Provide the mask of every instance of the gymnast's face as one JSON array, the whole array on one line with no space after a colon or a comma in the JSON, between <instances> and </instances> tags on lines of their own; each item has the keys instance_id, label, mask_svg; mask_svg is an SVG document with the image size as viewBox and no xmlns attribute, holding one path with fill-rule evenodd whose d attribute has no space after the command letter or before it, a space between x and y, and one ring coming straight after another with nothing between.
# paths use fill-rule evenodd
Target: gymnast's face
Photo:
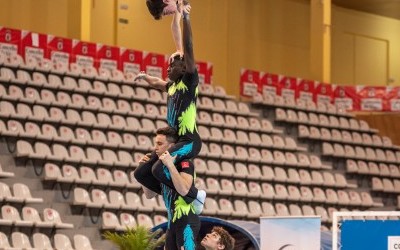
<instances>
[{"instance_id":1,"label":"gymnast's face","mask_svg":"<svg viewBox=\"0 0 400 250\"><path fill-rule=\"evenodd\" d=\"M167 70L167 73L168 77L170 80L175 82L179 80L184 75L186 67L185 68L185 63L183 59L174 58L174 59L170 64Z\"/></svg>"},{"instance_id":2,"label":"gymnast's face","mask_svg":"<svg viewBox=\"0 0 400 250\"><path fill-rule=\"evenodd\" d=\"M165 135L161 134L157 134L155 138L154 139L154 149L157 155L160 156L172 146L175 144L170 142L169 142L166 137Z\"/></svg>"}]
</instances>

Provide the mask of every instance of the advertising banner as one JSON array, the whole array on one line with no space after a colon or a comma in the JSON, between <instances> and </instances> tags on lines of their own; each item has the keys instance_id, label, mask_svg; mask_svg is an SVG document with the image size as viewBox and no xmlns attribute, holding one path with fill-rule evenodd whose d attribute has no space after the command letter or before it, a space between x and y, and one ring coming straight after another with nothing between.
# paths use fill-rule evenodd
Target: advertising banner
<instances>
[{"instance_id":1,"label":"advertising banner","mask_svg":"<svg viewBox=\"0 0 400 250\"><path fill-rule=\"evenodd\" d=\"M97 44L97 59L95 63L95 68L100 68L107 69L111 71L118 68L118 66L120 55L120 51L119 47L109 46L107 45Z\"/></svg>"},{"instance_id":2,"label":"advertising banner","mask_svg":"<svg viewBox=\"0 0 400 250\"><path fill-rule=\"evenodd\" d=\"M167 77L168 60L168 56L160 54L145 52L144 51L143 64L143 69L147 74L164 79L168 78Z\"/></svg>"},{"instance_id":3,"label":"advertising banner","mask_svg":"<svg viewBox=\"0 0 400 250\"><path fill-rule=\"evenodd\" d=\"M340 238L341 236L341 250L363 250L367 249L380 250L396 250L400 249L400 220L345 220L342 222Z\"/></svg>"},{"instance_id":4,"label":"advertising banner","mask_svg":"<svg viewBox=\"0 0 400 250\"><path fill-rule=\"evenodd\" d=\"M73 57L72 62L74 62L83 68L88 67L94 67L95 65L95 61L97 57L97 52L96 43L86 42L85 42L78 40L73 40Z\"/></svg>"},{"instance_id":5,"label":"advertising banner","mask_svg":"<svg viewBox=\"0 0 400 250\"><path fill-rule=\"evenodd\" d=\"M354 86L336 86L335 85L333 94L334 98L334 104L340 109L351 111L361 110L360 109L360 99L357 94L356 87Z\"/></svg>"},{"instance_id":6,"label":"advertising banner","mask_svg":"<svg viewBox=\"0 0 400 250\"><path fill-rule=\"evenodd\" d=\"M144 69L142 69L143 59L143 52L141 51L123 48L120 49L120 53L119 70L120 70L125 74L130 73L137 74Z\"/></svg>"},{"instance_id":7,"label":"advertising banner","mask_svg":"<svg viewBox=\"0 0 400 250\"><path fill-rule=\"evenodd\" d=\"M260 72L251 70L247 70L243 69L241 70L240 81L240 92L241 96L250 97L254 96L258 91L259 90L260 78Z\"/></svg>"},{"instance_id":8,"label":"advertising banner","mask_svg":"<svg viewBox=\"0 0 400 250\"><path fill-rule=\"evenodd\" d=\"M305 101L313 101L314 91L315 86L315 82L314 81L302 79L298 84L296 90L296 99L301 99Z\"/></svg>"},{"instance_id":9,"label":"advertising banner","mask_svg":"<svg viewBox=\"0 0 400 250\"><path fill-rule=\"evenodd\" d=\"M196 66L198 71L199 77L199 83L211 84L212 82L213 67L211 63L207 62L196 62Z\"/></svg>"},{"instance_id":10,"label":"advertising banner","mask_svg":"<svg viewBox=\"0 0 400 250\"><path fill-rule=\"evenodd\" d=\"M46 58L50 59L54 64L56 61L59 68L59 70L67 71L72 58L71 53L72 55L72 40L70 39L58 37L52 35L48 35L47 38L47 46L45 58Z\"/></svg>"},{"instance_id":11,"label":"advertising banner","mask_svg":"<svg viewBox=\"0 0 400 250\"><path fill-rule=\"evenodd\" d=\"M332 103L333 97L333 91L332 84L324 83L316 83L314 90L314 102L317 103Z\"/></svg>"},{"instance_id":12,"label":"advertising banner","mask_svg":"<svg viewBox=\"0 0 400 250\"><path fill-rule=\"evenodd\" d=\"M386 87L363 86L362 86L357 86L357 95L360 99L360 110L363 111L383 111L384 109L384 101L386 93Z\"/></svg>"},{"instance_id":13,"label":"advertising banner","mask_svg":"<svg viewBox=\"0 0 400 250\"><path fill-rule=\"evenodd\" d=\"M321 221L320 217L314 216L306 216L302 217L260 217L260 226L261 250L320 250L321 240Z\"/></svg>"},{"instance_id":14,"label":"advertising banner","mask_svg":"<svg viewBox=\"0 0 400 250\"><path fill-rule=\"evenodd\" d=\"M260 78L260 87L259 91L264 97L268 95L274 96L279 95L281 95L281 86L279 82L280 75L267 73L262 72Z\"/></svg>"},{"instance_id":15,"label":"advertising banner","mask_svg":"<svg viewBox=\"0 0 400 250\"><path fill-rule=\"evenodd\" d=\"M47 43L47 35L43 34L35 33L27 31L22 31L22 40L19 54L26 60L24 61L34 60L37 62L41 62L44 58L46 53Z\"/></svg>"},{"instance_id":16,"label":"advertising banner","mask_svg":"<svg viewBox=\"0 0 400 250\"><path fill-rule=\"evenodd\" d=\"M21 41L21 31L19 30L11 29L4 27L0 27L0 53L8 57L9 57L13 55L18 54Z\"/></svg>"}]
</instances>

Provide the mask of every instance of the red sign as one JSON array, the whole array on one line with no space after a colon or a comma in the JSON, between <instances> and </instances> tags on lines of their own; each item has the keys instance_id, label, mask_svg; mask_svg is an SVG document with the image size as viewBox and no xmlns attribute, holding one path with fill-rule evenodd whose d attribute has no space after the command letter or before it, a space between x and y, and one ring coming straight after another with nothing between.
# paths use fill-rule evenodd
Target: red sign
<instances>
[{"instance_id":1,"label":"red sign","mask_svg":"<svg viewBox=\"0 0 400 250\"><path fill-rule=\"evenodd\" d=\"M297 85L297 79L293 77L284 77L280 80L281 90L281 95L284 99L288 99L295 100Z\"/></svg>"},{"instance_id":2,"label":"red sign","mask_svg":"<svg viewBox=\"0 0 400 250\"><path fill-rule=\"evenodd\" d=\"M73 40L73 46L72 50L73 56L72 62L74 62L83 68L88 67L94 67L96 58L97 58L97 51L96 44L94 43L89 42L85 42L78 40Z\"/></svg>"},{"instance_id":3,"label":"red sign","mask_svg":"<svg viewBox=\"0 0 400 250\"><path fill-rule=\"evenodd\" d=\"M160 54L144 52L143 67L144 71L148 74L152 76L158 77L164 79L168 78L167 77L168 60L168 56L167 56Z\"/></svg>"},{"instance_id":4,"label":"red sign","mask_svg":"<svg viewBox=\"0 0 400 250\"><path fill-rule=\"evenodd\" d=\"M96 69L97 68L102 68L107 69L111 71L118 68L118 64L120 56L120 51L119 47L110 46L99 44L97 44L97 60L95 64Z\"/></svg>"},{"instance_id":5,"label":"red sign","mask_svg":"<svg viewBox=\"0 0 400 250\"><path fill-rule=\"evenodd\" d=\"M196 62L196 65L199 76L199 83L202 83L211 84L212 82L213 67L211 63L207 62Z\"/></svg>"},{"instance_id":6,"label":"red sign","mask_svg":"<svg viewBox=\"0 0 400 250\"><path fill-rule=\"evenodd\" d=\"M306 101L313 101L314 90L315 86L315 82L310 80L307 80L303 79L298 84L296 90L296 99L298 98L303 100Z\"/></svg>"},{"instance_id":7,"label":"red sign","mask_svg":"<svg viewBox=\"0 0 400 250\"><path fill-rule=\"evenodd\" d=\"M400 87L396 86L396 87L391 86L386 88L386 97L384 101L384 110L387 111L392 111L399 112L400 110Z\"/></svg>"},{"instance_id":8,"label":"red sign","mask_svg":"<svg viewBox=\"0 0 400 250\"><path fill-rule=\"evenodd\" d=\"M273 96L277 95L281 95L281 85L279 84L279 80L280 76L276 74L274 74L266 73L262 72L260 78L260 83L259 87L260 87L259 91L264 97L268 95L272 95Z\"/></svg>"},{"instance_id":9,"label":"red sign","mask_svg":"<svg viewBox=\"0 0 400 250\"><path fill-rule=\"evenodd\" d=\"M45 56L47 45L47 35L43 34L40 34L27 31L22 31L22 41L21 45L20 54L25 60L26 62L33 59L37 62L41 62Z\"/></svg>"},{"instance_id":10,"label":"red sign","mask_svg":"<svg viewBox=\"0 0 400 250\"><path fill-rule=\"evenodd\" d=\"M360 100L357 94L356 89L354 86L335 86L333 94L334 98L335 105L340 109L349 110L359 110L360 104Z\"/></svg>"},{"instance_id":11,"label":"red sign","mask_svg":"<svg viewBox=\"0 0 400 250\"><path fill-rule=\"evenodd\" d=\"M258 91L260 83L260 72L256 71L242 69L241 71L240 84L240 94L243 96L251 97L255 95Z\"/></svg>"},{"instance_id":12,"label":"red sign","mask_svg":"<svg viewBox=\"0 0 400 250\"><path fill-rule=\"evenodd\" d=\"M4 55L9 57L18 53L21 41L21 31L19 30L11 29L3 27L0 26L0 53Z\"/></svg>"},{"instance_id":13,"label":"red sign","mask_svg":"<svg viewBox=\"0 0 400 250\"><path fill-rule=\"evenodd\" d=\"M365 111L383 111L384 109L384 100L386 93L386 87L361 86L357 86L357 93L360 99L360 110Z\"/></svg>"},{"instance_id":14,"label":"red sign","mask_svg":"<svg viewBox=\"0 0 400 250\"><path fill-rule=\"evenodd\" d=\"M128 73L132 73L137 74L142 70L143 56L143 52L130 49L121 48L120 51L121 52L120 56L119 67L118 67L124 74Z\"/></svg>"},{"instance_id":15,"label":"red sign","mask_svg":"<svg viewBox=\"0 0 400 250\"><path fill-rule=\"evenodd\" d=\"M50 59L53 63L54 65L57 64L60 70L68 71L70 61L71 60L72 46L72 40L66 38L56 37L52 35L48 35L47 38L47 47L46 54L45 58L46 58Z\"/></svg>"},{"instance_id":16,"label":"red sign","mask_svg":"<svg viewBox=\"0 0 400 250\"><path fill-rule=\"evenodd\" d=\"M333 95L333 91L332 84L322 83L318 83L315 85L314 92L314 99L313 99L315 103L332 103Z\"/></svg>"}]
</instances>

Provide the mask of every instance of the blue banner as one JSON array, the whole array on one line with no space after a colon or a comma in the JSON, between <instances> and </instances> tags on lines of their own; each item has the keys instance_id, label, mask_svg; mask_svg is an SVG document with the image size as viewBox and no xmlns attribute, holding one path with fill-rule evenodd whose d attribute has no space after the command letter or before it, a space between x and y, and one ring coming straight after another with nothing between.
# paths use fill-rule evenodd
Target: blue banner
<instances>
[{"instance_id":1,"label":"blue banner","mask_svg":"<svg viewBox=\"0 0 400 250\"><path fill-rule=\"evenodd\" d=\"M341 240L342 250L385 250L400 249L400 245L393 239L400 238L400 220L349 220L342 222L341 231Z\"/></svg>"}]
</instances>

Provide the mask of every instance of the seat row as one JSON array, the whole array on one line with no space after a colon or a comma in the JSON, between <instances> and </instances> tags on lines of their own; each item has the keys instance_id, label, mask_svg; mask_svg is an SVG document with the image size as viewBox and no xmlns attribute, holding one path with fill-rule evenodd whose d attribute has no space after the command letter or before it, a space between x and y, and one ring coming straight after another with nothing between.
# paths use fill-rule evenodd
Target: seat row
<instances>
[{"instance_id":1,"label":"seat row","mask_svg":"<svg viewBox=\"0 0 400 250\"><path fill-rule=\"evenodd\" d=\"M390 178L400 178L400 166L394 164L390 164L388 165L384 163L367 162L360 160L357 161L348 159L346 162L346 172L351 174L355 174L371 176L378 176Z\"/></svg>"},{"instance_id":2,"label":"seat row","mask_svg":"<svg viewBox=\"0 0 400 250\"><path fill-rule=\"evenodd\" d=\"M320 128L312 126L298 125L298 136L301 138L316 140L338 142L362 145L373 147L386 148L398 149L398 147L393 145L391 140L389 137L383 136L382 137L376 134L371 135L368 133L360 133L355 131L341 130L336 129Z\"/></svg>"},{"instance_id":3,"label":"seat row","mask_svg":"<svg viewBox=\"0 0 400 250\"><path fill-rule=\"evenodd\" d=\"M283 137L279 135L275 134L271 135L267 134L262 134L258 133L239 130L235 131L227 128L223 129L216 127L211 127L209 128L205 126L199 125L198 128L199 133L203 141L220 142L225 143L229 143L233 144L255 146L269 148L275 148L284 150L297 151L306 151L306 149L297 145L296 141L291 137Z\"/></svg>"},{"instance_id":4,"label":"seat row","mask_svg":"<svg viewBox=\"0 0 400 250\"><path fill-rule=\"evenodd\" d=\"M46 163L44 167L43 178L44 181L48 182L67 183L80 185L85 186L98 186L116 188L127 189L129 190L134 189L138 189L142 186L136 181L132 173L128 176L124 171L118 170L113 170L111 171L105 168L100 167L95 169L85 166L80 166L79 169L73 166L65 164L60 168L55 164L50 163Z\"/></svg>"},{"instance_id":5,"label":"seat row","mask_svg":"<svg viewBox=\"0 0 400 250\"><path fill-rule=\"evenodd\" d=\"M44 208L42 215L33 207L23 206L21 213L16 207L9 205L3 205L1 208L1 215L0 224L3 226L27 227L40 228L46 228L67 229L74 228L74 224L63 222L61 217L57 210L50 208Z\"/></svg>"},{"instance_id":6,"label":"seat row","mask_svg":"<svg viewBox=\"0 0 400 250\"><path fill-rule=\"evenodd\" d=\"M324 188L316 187L300 186L300 188L294 185L275 184L275 185L265 182L260 184L256 182L250 181L247 186L244 182L237 180L233 183L226 179L222 179L221 183L217 180L211 177L206 178L205 182L202 178L197 177L196 182L200 187L206 189L207 193L213 196L233 196L271 200L287 200L307 203L312 202L317 203L336 204L344 206L362 206L371 207L376 205L369 196L365 192L359 193L355 191L335 190L331 188Z\"/></svg>"},{"instance_id":7,"label":"seat row","mask_svg":"<svg viewBox=\"0 0 400 250\"><path fill-rule=\"evenodd\" d=\"M330 156L339 158L360 159L369 161L373 161L387 163L392 163L396 164L396 163L400 162L400 151L386 150L385 151L379 148L375 149L369 147L365 147L357 146L353 147L352 145L345 145L337 143L332 144L327 142L322 142L322 156Z\"/></svg>"},{"instance_id":8,"label":"seat row","mask_svg":"<svg viewBox=\"0 0 400 250\"><path fill-rule=\"evenodd\" d=\"M9 240L8 236L4 233L0 231L0 248L7 250L19 250L17 249L34 250L34 249L41 250L45 249L48 250L58 249L81 250L93 250L92 246L89 239L84 235L78 234L74 235L72 240L64 234L58 233L53 236L55 237L49 238L46 234L35 232L31 237L21 232L13 232Z\"/></svg>"},{"instance_id":9,"label":"seat row","mask_svg":"<svg viewBox=\"0 0 400 250\"><path fill-rule=\"evenodd\" d=\"M103 230L118 231L124 231L128 228L137 227L135 226L140 225L148 228L152 228L165 222L167 222L167 218L161 215L154 215L152 219L149 215L142 213L138 213L136 217L129 213L121 212L118 217L115 213L108 211L104 211L102 214L102 223L101 227Z\"/></svg>"},{"instance_id":10,"label":"seat row","mask_svg":"<svg viewBox=\"0 0 400 250\"><path fill-rule=\"evenodd\" d=\"M34 105L31 109L29 105L20 103L14 109L14 105L6 101L0 101L0 117L6 119L27 120L33 122L40 123L44 122L70 126L91 127L103 130L132 131L137 132L139 131L143 133L152 133L156 130L156 126L158 127L167 125L165 121L157 121L156 124L151 120L146 118L142 118L141 123L137 117L116 115L111 116L105 113L96 113L89 111L81 111L73 109L68 109L64 110L60 108L53 107L48 110L43 106L39 105Z\"/></svg>"},{"instance_id":11,"label":"seat row","mask_svg":"<svg viewBox=\"0 0 400 250\"><path fill-rule=\"evenodd\" d=\"M350 117L355 116L350 113L346 112L343 108L337 107L329 102L315 102L311 100L306 100L299 98L295 100L291 98L275 95L266 95L264 96L258 93L253 98L253 104L260 106L272 106L277 108L288 109L293 109L312 112L329 114L339 116Z\"/></svg>"},{"instance_id":12,"label":"seat row","mask_svg":"<svg viewBox=\"0 0 400 250\"><path fill-rule=\"evenodd\" d=\"M29 187L22 183L14 183L12 186L12 190L8 184L1 182L0 183L0 202L5 203L42 203L43 199L42 198L32 197Z\"/></svg>"},{"instance_id":13,"label":"seat row","mask_svg":"<svg viewBox=\"0 0 400 250\"><path fill-rule=\"evenodd\" d=\"M112 97L99 97L92 95L81 94L73 92L69 93L65 91L54 91L43 89L40 93L35 89L31 87L27 87L24 92L21 88L14 85L10 85L7 92L3 85L0 85L0 98L6 100L15 104L22 103L31 105L36 104L44 106L48 109L52 107L69 108L80 110L92 111L96 113L103 112L111 115L115 114L124 115L128 115L137 117L158 118L165 117L166 113L166 106L164 105L158 108L159 104L149 103L144 103L140 100L126 100L111 96ZM150 100L157 100L157 98L151 95Z\"/></svg>"},{"instance_id":14,"label":"seat row","mask_svg":"<svg viewBox=\"0 0 400 250\"><path fill-rule=\"evenodd\" d=\"M319 171L315 170L309 171L305 169L300 169L298 170L293 168L285 169L281 167L262 166L260 167L254 164L250 164L246 165L242 163L237 163L233 164L229 162L224 161L220 163L212 160L208 160L207 163L201 159L195 159L194 161L196 173L200 176L208 176L206 177L216 176L220 178L225 178L231 180L232 178L241 181L253 180L260 181L258 180L265 181L306 185L327 186L341 188L352 188L356 187L355 185L348 183L344 175L340 173L333 174L331 171Z\"/></svg>"},{"instance_id":15,"label":"seat row","mask_svg":"<svg viewBox=\"0 0 400 250\"><path fill-rule=\"evenodd\" d=\"M198 108L201 109L218 113L227 113L236 115L247 116L252 116L257 117L260 115L256 112L251 112L251 111L247 103L241 102L237 102L233 100L224 100L216 98L212 98L205 96L204 97L200 97L198 100Z\"/></svg>"},{"instance_id":16,"label":"seat row","mask_svg":"<svg viewBox=\"0 0 400 250\"><path fill-rule=\"evenodd\" d=\"M328 207L327 209L323 206L318 205L314 207L309 205L299 205L294 203L287 205L281 202L273 203L267 202L265 201L261 203L254 201L244 202L241 200L234 200L233 203L229 200L223 198L216 200L212 198L206 198L205 207L203 212L205 215L209 215L229 217L244 217L250 219L257 219L263 216L313 216L317 215L321 216L322 222L331 222L333 212L339 210L335 207ZM341 208L340 211L349 211L345 208Z\"/></svg>"},{"instance_id":17,"label":"seat row","mask_svg":"<svg viewBox=\"0 0 400 250\"><path fill-rule=\"evenodd\" d=\"M85 149L79 146L74 145L67 147L61 144L53 143L53 144L37 142L33 145L27 141L21 140L17 140L16 146L15 157L23 159L28 159L44 161L54 161L62 163L80 164L89 165L100 165L112 167L112 166L125 168L137 166L137 162L132 158L132 154L127 151L121 150L113 151L115 150L105 149L99 150L93 147L88 147ZM136 158L141 158L142 154L138 154Z\"/></svg>"},{"instance_id":18,"label":"seat row","mask_svg":"<svg viewBox=\"0 0 400 250\"><path fill-rule=\"evenodd\" d=\"M124 194L116 190L111 190L108 192L103 191L103 189L95 188L88 192L85 188L75 187L73 193L73 200L72 205L81 207L86 208L93 208L109 210L117 210L132 211L149 212L147 213L156 212L165 212L166 210L165 206L162 200L162 196L158 196L158 198L147 199L144 195L140 196L135 192L131 192L129 191Z\"/></svg>"},{"instance_id":19,"label":"seat row","mask_svg":"<svg viewBox=\"0 0 400 250\"><path fill-rule=\"evenodd\" d=\"M357 120L353 118L349 118L343 117L338 118L337 116L331 115L328 116L324 114L311 113L307 113L302 111L288 110L277 108L275 111L275 117L276 121L292 123L299 124L304 124L323 127L340 129L364 132L369 133L376 133L376 129L370 129L368 123L362 120Z\"/></svg>"},{"instance_id":20,"label":"seat row","mask_svg":"<svg viewBox=\"0 0 400 250\"><path fill-rule=\"evenodd\" d=\"M325 168L331 168L323 164L322 164L320 159L316 156L309 156L305 154L298 153L297 155L292 152L285 152L278 150L271 151L266 149L260 149L253 147L246 148L248 147L238 146L234 147L230 145L225 144L221 145L216 143L208 143L210 144L203 143L201 150L199 154L200 157L206 157L214 159L228 160L233 161L233 160L242 162L251 163L271 164L276 165L282 165L300 167Z\"/></svg>"},{"instance_id":21,"label":"seat row","mask_svg":"<svg viewBox=\"0 0 400 250\"><path fill-rule=\"evenodd\" d=\"M400 179L394 179L392 180L388 178L386 178L372 177L371 181L372 183L372 191L380 191L386 193L400 193Z\"/></svg>"},{"instance_id":22,"label":"seat row","mask_svg":"<svg viewBox=\"0 0 400 250\"><path fill-rule=\"evenodd\" d=\"M257 117L250 117L238 116L240 115L235 116L228 114L224 116L220 113L216 113L204 111L198 111L197 122L199 125L219 127L226 128L242 130L259 132L268 133L283 133L283 131L279 129L275 129L271 122L267 119L261 119Z\"/></svg>"},{"instance_id":23,"label":"seat row","mask_svg":"<svg viewBox=\"0 0 400 250\"><path fill-rule=\"evenodd\" d=\"M40 128L37 123L27 121L25 122L20 122L16 120L8 120L6 124L0 119L0 134L6 137L18 138L23 139L48 142L51 141L62 143L69 145L83 145L117 149L117 148L129 150L135 149L143 151L153 150L153 143L149 136L138 134L136 137L132 132L128 133L119 133L112 131L103 132L103 130L88 128L76 127L78 128L72 128L69 126L60 125L57 130L55 125L47 123L43 123Z\"/></svg>"}]
</instances>

